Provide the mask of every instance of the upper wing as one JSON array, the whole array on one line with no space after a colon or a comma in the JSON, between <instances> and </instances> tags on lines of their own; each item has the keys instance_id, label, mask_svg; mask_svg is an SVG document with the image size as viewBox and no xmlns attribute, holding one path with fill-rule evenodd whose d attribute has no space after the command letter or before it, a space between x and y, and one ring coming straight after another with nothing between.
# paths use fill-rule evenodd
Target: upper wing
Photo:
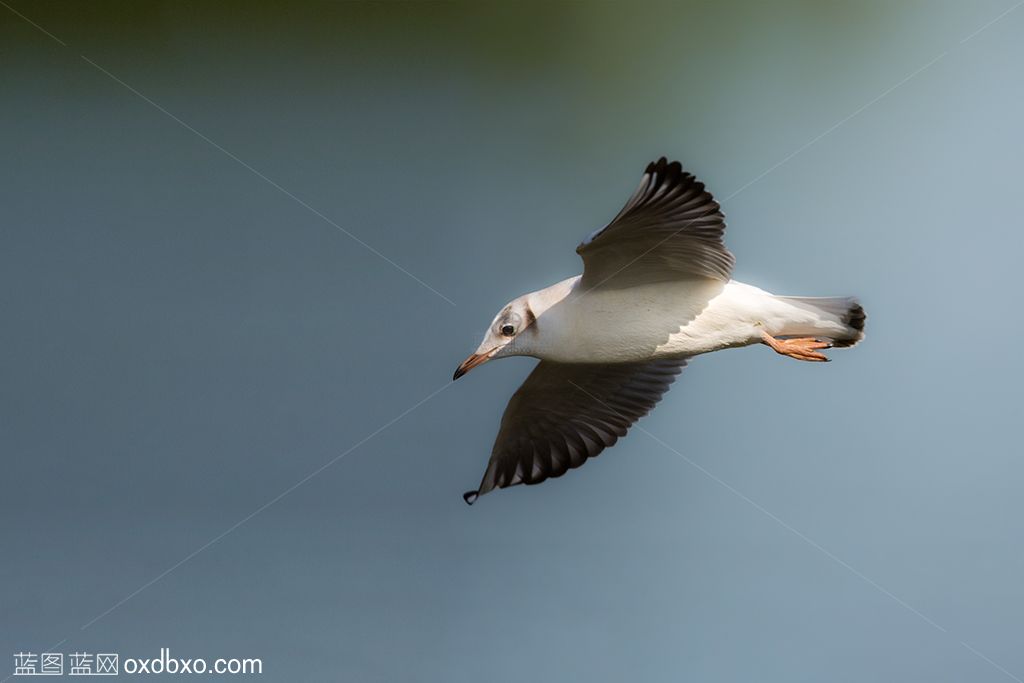
<instances>
[{"instance_id":1,"label":"upper wing","mask_svg":"<svg viewBox=\"0 0 1024 683\"><path fill-rule=\"evenodd\" d=\"M541 361L511 398L505 411L488 465L478 490L468 492L463 496L470 505L479 496L493 489L520 484L536 484L548 478L558 477L614 444L634 422L653 408L685 365L688 359L670 359L647 362L612 364L569 364Z\"/></svg>"},{"instance_id":2,"label":"upper wing","mask_svg":"<svg viewBox=\"0 0 1024 683\"><path fill-rule=\"evenodd\" d=\"M725 228L724 216L719 205L701 182L684 170L679 162L670 163L663 157L648 165L639 187L620 212L606 227L594 233L576 248L585 264L582 283L584 287L620 287L697 276L728 281L735 260L722 241Z\"/></svg>"}]
</instances>

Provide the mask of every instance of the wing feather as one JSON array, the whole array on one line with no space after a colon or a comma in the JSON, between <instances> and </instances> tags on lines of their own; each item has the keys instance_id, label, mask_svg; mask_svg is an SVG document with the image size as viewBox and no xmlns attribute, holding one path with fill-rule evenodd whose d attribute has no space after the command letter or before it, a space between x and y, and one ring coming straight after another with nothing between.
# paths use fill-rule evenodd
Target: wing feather
<instances>
[{"instance_id":1,"label":"wing feather","mask_svg":"<svg viewBox=\"0 0 1024 683\"><path fill-rule=\"evenodd\" d=\"M519 484L536 484L578 467L626 435L630 426L654 407L686 364L686 358L636 363L608 364L567 364L541 361L509 401L480 487L463 495L468 503L491 490Z\"/></svg>"},{"instance_id":2,"label":"wing feather","mask_svg":"<svg viewBox=\"0 0 1024 683\"><path fill-rule=\"evenodd\" d=\"M669 162L663 157L648 165L638 188L617 216L605 227L595 232L576 248L584 262L583 287L620 287L693 277L701 277L728 281L735 260L723 243L725 221L719 205L701 182L684 170L679 162Z\"/></svg>"}]
</instances>

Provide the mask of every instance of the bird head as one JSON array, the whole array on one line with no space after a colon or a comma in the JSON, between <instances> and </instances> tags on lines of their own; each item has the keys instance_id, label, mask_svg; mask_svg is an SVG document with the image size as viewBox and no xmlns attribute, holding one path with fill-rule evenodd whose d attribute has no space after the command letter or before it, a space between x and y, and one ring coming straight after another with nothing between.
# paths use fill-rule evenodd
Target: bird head
<instances>
[{"instance_id":1,"label":"bird head","mask_svg":"<svg viewBox=\"0 0 1024 683\"><path fill-rule=\"evenodd\" d=\"M528 297L523 295L504 306L491 323L478 349L461 364L454 373L453 380L458 379L472 369L492 359L527 353L517 342L523 340L520 336L535 323L536 318L529 304Z\"/></svg>"}]
</instances>

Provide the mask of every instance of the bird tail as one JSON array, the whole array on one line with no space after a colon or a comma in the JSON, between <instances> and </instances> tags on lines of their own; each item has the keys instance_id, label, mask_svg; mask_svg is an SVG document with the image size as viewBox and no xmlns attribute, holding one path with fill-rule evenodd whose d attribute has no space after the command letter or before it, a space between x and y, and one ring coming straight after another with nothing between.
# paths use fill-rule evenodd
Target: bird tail
<instances>
[{"instance_id":1,"label":"bird tail","mask_svg":"<svg viewBox=\"0 0 1024 683\"><path fill-rule=\"evenodd\" d=\"M829 338L837 348L853 346L863 339L866 314L857 299L852 297L789 297L779 296L775 298L791 308L788 319L779 336L810 336Z\"/></svg>"}]
</instances>

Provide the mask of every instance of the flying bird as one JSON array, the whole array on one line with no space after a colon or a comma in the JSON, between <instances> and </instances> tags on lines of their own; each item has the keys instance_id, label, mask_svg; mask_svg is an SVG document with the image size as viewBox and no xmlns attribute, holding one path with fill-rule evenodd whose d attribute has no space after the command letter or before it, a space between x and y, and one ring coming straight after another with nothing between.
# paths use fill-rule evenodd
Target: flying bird
<instances>
[{"instance_id":1,"label":"flying bird","mask_svg":"<svg viewBox=\"0 0 1024 683\"><path fill-rule=\"evenodd\" d=\"M576 248L584 263L584 273L514 299L502 308L490 325L479 348L456 369L454 380L491 359L525 355L541 360L508 402L480 487L463 495L469 505L488 491L520 484L537 484L549 478L558 477L615 444L637 420L651 410L694 355L760 343L785 356L803 361L826 362L822 349L853 346L862 339L866 315L855 297L782 297L730 278L735 259L722 242L726 221L719 205L696 177L665 157L648 165L637 189L611 223L591 235Z\"/></svg>"}]
</instances>

